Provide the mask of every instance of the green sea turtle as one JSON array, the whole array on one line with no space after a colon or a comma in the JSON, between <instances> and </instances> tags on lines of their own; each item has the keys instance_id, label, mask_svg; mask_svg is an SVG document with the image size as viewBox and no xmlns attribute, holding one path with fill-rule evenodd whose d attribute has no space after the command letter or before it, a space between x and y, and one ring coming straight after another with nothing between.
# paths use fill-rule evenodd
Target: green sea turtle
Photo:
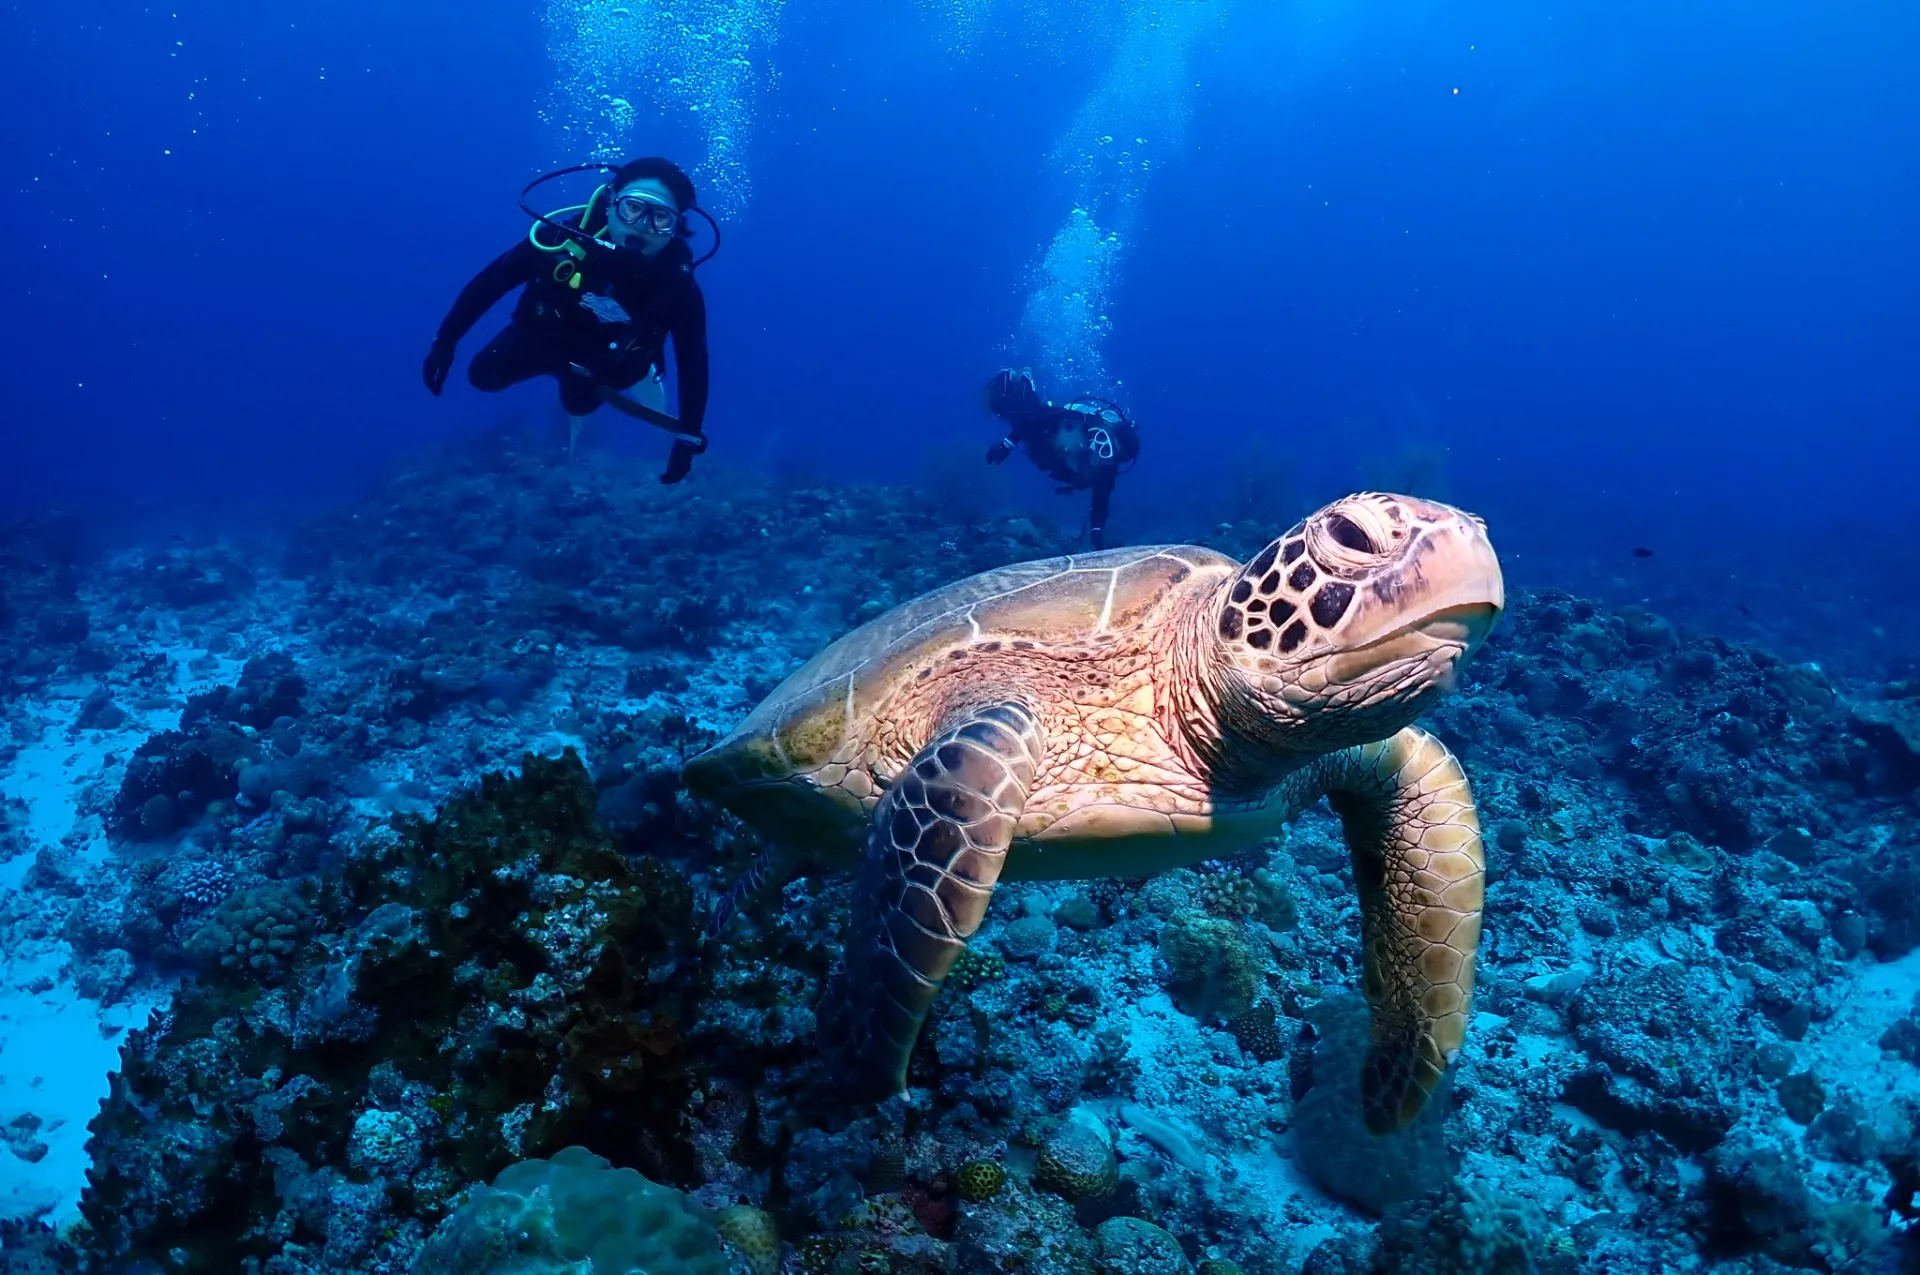
<instances>
[{"instance_id":1,"label":"green sea turtle","mask_svg":"<svg viewBox=\"0 0 1920 1275\"><path fill-rule=\"evenodd\" d=\"M979 925L997 880L1135 877L1232 853L1267 837L1323 795L1341 817L1361 895L1367 993L1374 1026L1362 1084L1368 1126L1379 1133L1405 1126L1433 1092L1465 1036L1484 887L1481 830L1462 768L1443 744L1409 724L1442 695L1505 605L1501 569L1479 518L1431 501L1368 492L1340 500L1308 517L1243 565L1204 547L1127 548L1014 565L952 583L896 608L833 642L780 685L727 738L687 763L686 780L794 855L821 866L858 866L854 918L822 1012L822 1043L848 1078L877 1094L899 1090L916 1035L945 975Z\"/></svg>"}]
</instances>

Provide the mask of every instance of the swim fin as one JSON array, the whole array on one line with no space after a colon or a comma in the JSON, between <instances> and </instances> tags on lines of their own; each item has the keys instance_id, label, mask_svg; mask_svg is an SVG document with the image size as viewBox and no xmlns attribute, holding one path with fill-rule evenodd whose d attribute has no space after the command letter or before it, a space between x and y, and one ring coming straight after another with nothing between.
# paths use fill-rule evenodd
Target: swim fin
<instances>
[{"instance_id":1,"label":"swim fin","mask_svg":"<svg viewBox=\"0 0 1920 1275\"><path fill-rule=\"evenodd\" d=\"M987 409L1000 418L1017 424L1030 418L1044 406L1029 369L1003 369L987 384Z\"/></svg>"}]
</instances>

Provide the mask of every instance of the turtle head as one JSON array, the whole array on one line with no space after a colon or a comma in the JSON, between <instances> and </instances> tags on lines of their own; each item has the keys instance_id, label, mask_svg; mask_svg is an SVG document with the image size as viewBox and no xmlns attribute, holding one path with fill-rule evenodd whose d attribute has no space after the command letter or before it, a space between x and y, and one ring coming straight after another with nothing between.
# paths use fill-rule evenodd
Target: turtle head
<instances>
[{"instance_id":1,"label":"turtle head","mask_svg":"<svg viewBox=\"0 0 1920 1275\"><path fill-rule=\"evenodd\" d=\"M1414 720L1453 685L1456 670L1473 652L1504 608L1502 571L1481 519L1450 506L1406 496L1364 493L1334 501L1271 543L1234 577L1219 600L1215 626L1228 672L1230 716L1263 744L1288 752L1320 752L1385 738Z\"/></svg>"}]
</instances>

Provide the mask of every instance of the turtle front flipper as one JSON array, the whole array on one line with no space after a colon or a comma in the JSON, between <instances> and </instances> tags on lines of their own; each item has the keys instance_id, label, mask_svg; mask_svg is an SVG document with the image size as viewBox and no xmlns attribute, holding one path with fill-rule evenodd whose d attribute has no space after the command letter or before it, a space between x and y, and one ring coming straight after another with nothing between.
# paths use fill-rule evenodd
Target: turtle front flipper
<instances>
[{"instance_id":1,"label":"turtle front flipper","mask_svg":"<svg viewBox=\"0 0 1920 1275\"><path fill-rule=\"evenodd\" d=\"M1484 853L1478 817L1463 769L1443 743L1411 726L1383 741L1328 755L1320 765L1320 784L1342 821L1361 895L1365 992L1372 1010L1372 1039L1362 1070L1361 1096L1367 1128L1378 1135L1409 1125L1434 1093L1466 1035L1484 896Z\"/></svg>"},{"instance_id":2,"label":"turtle front flipper","mask_svg":"<svg viewBox=\"0 0 1920 1275\"><path fill-rule=\"evenodd\" d=\"M910 1051L943 979L981 922L1039 765L1043 742L1035 714L1016 702L973 710L949 722L902 773L874 810L855 887L854 906L841 969L830 982L821 1013L822 1049L849 1084L868 1095L889 1096L903 1088Z\"/></svg>"}]
</instances>

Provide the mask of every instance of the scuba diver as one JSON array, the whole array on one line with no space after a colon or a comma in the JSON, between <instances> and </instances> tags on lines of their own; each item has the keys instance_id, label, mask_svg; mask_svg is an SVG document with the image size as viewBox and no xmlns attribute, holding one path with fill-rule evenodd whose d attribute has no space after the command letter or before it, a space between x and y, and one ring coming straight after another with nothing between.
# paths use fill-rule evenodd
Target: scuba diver
<instances>
[{"instance_id":1,"label":"scuba diver","mask_svg":"<svg viewBox=\"0 0 1920 1275\"><path fill-rule=\"evenodd\" d=\"M1003 369L987 385L988 409L1009 425L1008 433L987 451L988 464L1001 464L1022 444L1032 462L1060 485L1059 494L1092 489L1089 536L1094 549L1104 548L1110 498L1116 478L1138 457L1139 443L1135 427L1117 405L1103 399L1082 396L1059 407L1041 399L1030 370Z\"/></svg>"},{"instance_id":2,"label":"scuba diver","mask_svg":"<svg viewBox=\"0 0 1920 1275\"><path fill-rule=\"evenodd\" d=\"M581 206L541 216L525 205L532 188L567 173L611 168L605 165L581 165L542 177L522 191L521 208L536 219L527 237L494 260L467 284L444 319L423 364L423 379L431 394L440 395L454 362L457 343L490 308L515 288L523 288L508 326L471 359L467 376L475 389L493 393L538 376L554 376L570 422L569 455L585 418L604 404L669 431L675 440L661 483L675 484L688 476L693 458L708 446L702 428L709 388L706 308L693 269L714 254L693 258L687 212L699 212L694 184L684 171L666 159L649 157L625 163ZM680 407L678 419L665 413L665 342L672 336Z\"/></svg>"}]
</instances>

